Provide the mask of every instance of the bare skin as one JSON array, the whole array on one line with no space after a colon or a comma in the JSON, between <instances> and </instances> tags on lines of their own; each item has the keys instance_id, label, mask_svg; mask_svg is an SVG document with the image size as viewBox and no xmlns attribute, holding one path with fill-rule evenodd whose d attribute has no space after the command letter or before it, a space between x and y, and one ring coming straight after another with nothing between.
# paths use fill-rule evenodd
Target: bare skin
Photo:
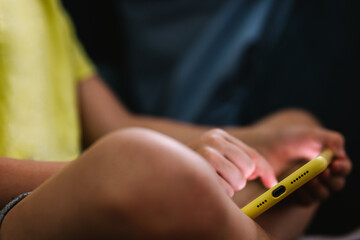
<instances>
[{"instance_id":1,"label":"bare skin","mask_svg":"<svg viewBox=\"0 0 360 240\"><path fill-rule=\"evenodd\" d=\"M75 161L46 182L12 210L4 221L0 234L2 240L13 239L46 239L105 239L209 239L270 239L260 227L241 212L231 200L224 194L213 170L200 156L174 140L151 131L139 129L130 129L110 135L94 145Z\"/></svg>"},{"instance_id":2,"label":"bare skin","mask_svg":"<svg viewBox=\"0 0 360 240\"><path fill-rule=\"evenodd\" d=\"M116 99L97 76L82 82L79 86L79 103L85 144L90 145L107 134L128 127L144 127L153 129L175 138L182 142L188 143L191 148L199 153L196 158L210 163L213 169L208 170L217 183L211 191L219 191L226 197L224 190L230 195L244 187L244 181L260 177L265 185L271 185L274 178L272 174L268 174L273 170L257 171L250 163L245 169L243 163L252 161L254 166L261 166L266 169L274 168L276 175L283 173L296 163L295 159L299 157L299 153L293 150L299 142L304 142L304 149L314 151L307 143L316 141L316 146L330 146L336 153L337 159L329 174L323 176L323 180L314 186L313 190L324 186L322 193L328 193L342 188L340 184L336 186L326 183L331 182L344 182L351 169L351 163L344 153L343 140L340 135L335 136L331 132L321 128L316 121L306 112L293 110L281 112L267 118L251 127L241 128L231 128L227 129L230 134L237 139L236 143L229 141L230 137L226 132L215 130L215 139L219 140L219 136L221 141L213 141L211 132L206 133L211 127L201 127L157 118L136 116L128 112ZM64 191L62 196L69 196L85 190L79 186L74 190L73 183L80 176L84 176L83 182L96 183L92 177L85 178L86 174L81 171L87 170L91 172L96 171L110 173L116 170L108 165L101 167L102 161L93 167L91 161L85 161L90 166L86 167L83 159L109 159L103 162L120 161L116 156L123 154L130 154L121 161L127 162L137 151L130 152L125 148L116 153L109 151L109 155L99 150L104 156L96 155L97 151L91 149L100 149L98 142L93 147L72 164L61 171L67 163L34 162L24 163L20 160L14 161L4 158L0 167L0 180L1 202L5 203L18 194L36 189L34 193L11 211L6 220L2 233L5 239L6 234L19 233L16 229L18 218L27 212L31 215L37 210L44 207L43 214L57 213L58 208L65 215L63 219L79 222L77 218L82 216L74 216L65 210L73 207L67 198L63 206L50 204L46 207L41 199L53 196L55 201L56 193L61 194L55 189L51 191L49 185ZM276 218L265 218L257 220L263 228L278 239L289 239L299 236L306 226L320 201L323 197L316 196L305 206L294 203L285 208L281 208L276 212L271 212ZM226 218L234 215L236 220L230 222L237 225L230 227L225 231L238 237L236 229L243 230L255 239L263 239L264 231L260 229L256 223L244 216L234 204L226 198L228 202L222 207L231 209L230 213L226 210ZM251 184L236 195L234 200L240 206L253 197L255 190L259 188L257 184ZM284 224L300 226L294 231L290 232L290 236L284 236L279 233L277 226L284 228ZM121 181L120 176L104 179L97 173L101 187L111 192L106 185L108 181ZM229 152L230 148L224 146L235 146L244 156L240 159L234 158ZM32 223L33 218L21 219L25 228L37 229ZM196 195L196 189L188 189L188 193L181 192L177 199L183 201L182 195ZM138 184L142 183L143 188L149 188L149 180L141 179ZM142 144L150 145L139 138L140 143L135 141L134 145L141 148ZM210 149L217 153L209 156L201 149ZM162 197L167 193L168 189L162 188L158 197ZM303 129L294 133L293 126L302 125ZM60 173L42 185L40 185L56 172ZM182 154L168 154L176 159L181 158ZM83 197L78 196L77 205L85 201ZM138 217L144 213L134 211L134 217ZM13 169L10 180L6 177L9 173L9 169ZM254 149L237 140L241 139L253 147ZM233 165L224 171L223 165L229 166L229 162ZM143 200L141 194L131 196ZM167 165L161 165L161 169L172 168ZM90 211L85 204L83 213ZM159 180L165 181L163 176L159 173ZM287 154L284 158L282 149L286 149ZM203 171L191 173L201 175ZM179 180L175 173L174 182ZM292 222L284 221L284 219L292 219ZM60 234L61 239L69 239ZM311 133L310 139L305 133ZM157 153L165 151L159 148ZM140 161L143 165L142 170L147 165ZM167 199L171 204L174 199ZM303 217L293 218L299 214ZM283 138L291 133L289 138ZM147 154L141 158L148 158ZM84 193L85 197L91 193ZM181 144L177 143L186 152ZM183 171L180 165L179 172ZM208 193L202 192L206 197ZM286 129L291 129L286 134ZM162 157L154 155L158 159ZM38 195L40 199L33 197ZM98 203L95 198L94 204ZM181 160L171 160L176 162ZM176 200L172 203L176 205ZM80 236L82 232L77 232Z\"/></svg>"}]
</instances>

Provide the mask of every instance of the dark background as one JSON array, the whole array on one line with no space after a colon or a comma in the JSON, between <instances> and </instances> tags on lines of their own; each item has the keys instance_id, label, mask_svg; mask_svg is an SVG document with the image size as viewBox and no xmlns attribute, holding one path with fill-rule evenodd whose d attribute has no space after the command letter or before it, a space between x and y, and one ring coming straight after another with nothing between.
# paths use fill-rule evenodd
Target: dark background
<instances>
[{"instance_id":1,"label":"dark background","mask_svg":"<svg viewBox=\"0 0 360 240\"><path fill-rule=\"evenodd\" d=\"M299 107L309 110L319 118L326 127L344 133L347 142L346 146L349 156L353 159L354 168L344 191L335 194L328 200L324 202L310 228L309 233L343 234L360 226L360 201L358 197L360 168L358 163L359 159L360 129L360 92L360 1L352 0L337 0L317 1L304 0L298 1L280 41L264 54L257 55L255 50L248 58L247 83L253 93L248 96L245 112L244 110L241 125L248 124L276 110L288 107ZM128 78L127 65L128 52L126 36L122 35L123 29L122 19L115 5L116 0L90 1L62 0L73 19L80 38L90 56L97 65L102 75L124 103L131 109L136 112L126 91ZM256 51L262 51L260 46Z\"/></svg>"}]
</instances>

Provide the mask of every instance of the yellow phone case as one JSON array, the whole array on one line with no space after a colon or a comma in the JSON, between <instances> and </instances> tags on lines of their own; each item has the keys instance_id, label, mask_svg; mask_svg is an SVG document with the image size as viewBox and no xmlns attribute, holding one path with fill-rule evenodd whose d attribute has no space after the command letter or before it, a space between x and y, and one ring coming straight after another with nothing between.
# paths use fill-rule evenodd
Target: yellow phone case
<instances>
[{"instance_id":1,"label":"yellow phone case","mask_svg":"<svg viewBox=\"0 0 360 240\"><path fill-rule=\"evenodd\" d=\"M331 149L325 149L321 154L298 169L281 181L275 186L268 190L257 198L241 209L245 214L254 219L255 218L270 208L300 187L304 184L312 179L325 170L331 162L332 158L334 154Z\"/></svg>"}]
</instances>

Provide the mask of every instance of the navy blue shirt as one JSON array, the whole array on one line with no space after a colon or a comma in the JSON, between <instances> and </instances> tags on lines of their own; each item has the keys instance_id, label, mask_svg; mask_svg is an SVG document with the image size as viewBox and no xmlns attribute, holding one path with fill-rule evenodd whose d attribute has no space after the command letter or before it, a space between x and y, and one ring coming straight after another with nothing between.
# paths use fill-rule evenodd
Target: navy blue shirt
<instances>
[{"instance_id":1,"label":"navy blue shirt","mask_svg":"<svg viewBox=\"0 0 360 240\"><path fill-rule=\"evenodd\" d=\"M127 91L130 91L131 99L136 111L147 114L165 116L185 121L206 124L231 125L239 122L248 92L248 74L249 54L253 54L258 48L273 44L277 41L286 23L293 6L294 0L218 0L196 1L191 0L171 1L125 0L118 2L118 8L123 17L128 45L130 73L128 81L129 85Z\"/></svg>"}]
</instances>

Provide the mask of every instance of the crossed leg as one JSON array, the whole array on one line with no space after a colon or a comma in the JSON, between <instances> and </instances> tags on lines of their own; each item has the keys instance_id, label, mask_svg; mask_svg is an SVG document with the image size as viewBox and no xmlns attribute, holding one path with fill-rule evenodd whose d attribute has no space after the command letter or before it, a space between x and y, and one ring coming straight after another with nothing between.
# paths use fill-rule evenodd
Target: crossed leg
<instances>
[{"instance_id":1,"label":"crossed leg","mask_svg":"<svg viewBox=\"0 0 360 240\"><path fill-rule=\"evenodd\" d=\"M246 217L226 195L217 181L215 173L201 157L178 142L152 131L140 129L129 129L114 133L104 138L91 147L74 162L40 186L30 195L13 208L6 217L1 228L0 240L17 240L28 239L47 240L68 239L66 240L117 239L237 239L243 237L247 239L264 239L266 234L252 221Z\"/></svg>"}]
</instances>

